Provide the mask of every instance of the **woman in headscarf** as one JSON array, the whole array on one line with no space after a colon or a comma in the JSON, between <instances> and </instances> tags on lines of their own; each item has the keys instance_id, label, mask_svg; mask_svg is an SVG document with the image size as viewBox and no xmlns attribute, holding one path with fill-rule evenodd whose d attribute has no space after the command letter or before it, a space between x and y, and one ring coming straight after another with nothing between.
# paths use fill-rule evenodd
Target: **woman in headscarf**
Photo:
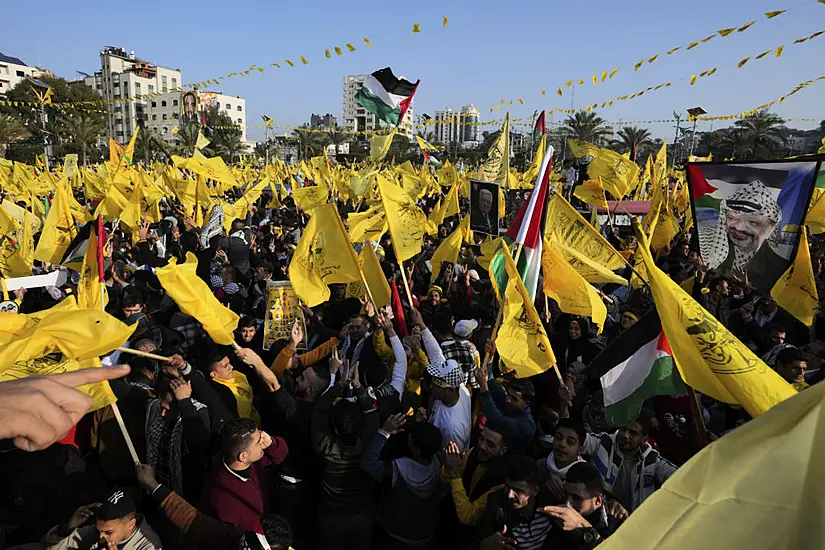
<instances>
[{"instance_id":1,"label":"woman in headscarf","mask_svg":"<svg viewBox=\"0 0 825 550\"><path fill-rule=\"evenodd\" d=\"M588 318L576 316L567 316L560 319L563 327L566 323L566 329L558 330L558 335L551 344L557 361L563 370L572 363L577 362L586 365L595 358L601 350L597 345L589 340L590 332L590 323Z\"/></svg>"}]
</instances>

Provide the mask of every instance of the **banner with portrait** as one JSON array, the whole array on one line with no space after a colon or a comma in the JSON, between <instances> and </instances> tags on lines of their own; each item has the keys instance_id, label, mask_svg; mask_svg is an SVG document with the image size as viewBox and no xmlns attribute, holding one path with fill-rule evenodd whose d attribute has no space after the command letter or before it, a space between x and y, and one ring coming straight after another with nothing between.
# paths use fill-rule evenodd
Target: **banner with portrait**
<instances>
[{"instance_id":1,"label":"banner with portrait","mask_svg":"<svg viewBox=\"0 0 825 550\"><path fill-rule=\"evenodd\" d=\"M198 90L182 91L181 98L181 115L180 119L182 124L196 123L200 123L199 110L200 110L199 101L199 94Z\"/></svg>"},{"instance_id":2,"label":"banner with portrait","mask_svg":"<svg viewBox=\"0 0 825 550\"><path fill-rule=\"evenodd\" d=\"M293 289L291 282L287 281L267 281L266 291L267 297L267 307L264 321L263 350L269 350L275 342L281 339L289 340L295 319L299 319L303 328L304 340L297 348L306 350L307 344L306 327L303 312L300 306L300 301Z\"/></svg>"},{"instance_id":3,"label":"banner with portrait","mask_svg":"<svg viewBox=\"0 0 825 550\"><path fill-rule=\"evenodd\" d=\"M819 161L803 160L750 163L689 163L686 170L694 217L694 240L705 263L719 275L741 279L746 275L749 284L762 293L769 293L773 286L791 264L798 242L798 228L803 225L819 167Z\"/></svg>"},{"instance_id":4,"label":"banner with portrait","mask_svg":"<svg viewBox=\"0 0 825 550\"><path fill-rule=\"evenodd\" d=\"M499 187L497 183L482 181L470 180L470 227L473 232L497 236L499 233L499 203L498 199Z\"/></svg>"}]
</instances>

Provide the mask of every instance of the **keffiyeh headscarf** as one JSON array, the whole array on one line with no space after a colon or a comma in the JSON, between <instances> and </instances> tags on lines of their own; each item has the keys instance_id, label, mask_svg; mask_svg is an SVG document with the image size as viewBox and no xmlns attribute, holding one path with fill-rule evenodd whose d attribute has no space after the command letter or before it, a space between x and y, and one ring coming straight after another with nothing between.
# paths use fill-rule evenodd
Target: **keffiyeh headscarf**
<instances>
[{"instance_id":1,"label":"keffiyeh headscarf","mask_svg":"<svg viewBox=\"0 0 825 550\"><path fill-rule=\"evenodd\" d=\"M448 388L458 388L467 383L467 375L458 363L454 359L450 359L438 365L432 364L428 366L426 372L431 375L433 383L440 386Z\"/></svg>"},{"instance_id":2,"label":"keffiyeh headscarf","mask_svg":"<svg viewBox=\"0 0 825 550\"><path fill-rule=\"evenodd\" d=\"M730 247L727 224L727 214L729 210L744 214L758 214L764 216L773 222L773 227L767 241L771 248L775 249L778 243L776 228L781 223L782 211L768 188L760 180L755 180L727 198L721 201L719 215L715 224L708 224L698 229L700 251L710 268L714 269L720 266L728 257L730 253ZM734 247L733 269L745 266L753 257L759 249L752 251L743 251Z\"/></svg>"}]
</instances>

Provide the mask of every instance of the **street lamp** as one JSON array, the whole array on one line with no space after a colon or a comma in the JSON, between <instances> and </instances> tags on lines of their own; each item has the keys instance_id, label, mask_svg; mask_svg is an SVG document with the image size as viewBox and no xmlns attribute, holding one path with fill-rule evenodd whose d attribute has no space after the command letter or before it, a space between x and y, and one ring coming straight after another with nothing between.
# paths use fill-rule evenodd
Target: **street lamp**
<instances>
[{"instance_id":1,"label":"street lamp","mask_svg":"<svg viewBox=\"0 0 825 550\"><path fill-rule=\"evenodd\" d=\"M695 137L697 121L698 117L708 113L701 107L698 106L687 110L690 119L693 123L693 131L691 139L691 145L690 149L689 156L693 155L695 144Z\"/></svg>"}]
</instances>

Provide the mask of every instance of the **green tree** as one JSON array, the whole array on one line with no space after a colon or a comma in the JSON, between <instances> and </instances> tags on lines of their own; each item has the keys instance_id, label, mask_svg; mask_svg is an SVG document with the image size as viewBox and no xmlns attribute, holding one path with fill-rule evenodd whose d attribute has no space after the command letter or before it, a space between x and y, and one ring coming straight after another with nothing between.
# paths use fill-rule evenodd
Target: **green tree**
<instances>
[{"instance_id":1,"label":"green tree","mask_svg":"<svg viewBox=\"0 0 825 550\"><path fill-rule=\"evenodd\" d=\"M21 120L17 116L0 113L0 157L4 157L8 144L28 138L31 134Z\"/></svg>"},{"instance_id":2,"label":"green tree","mask_svg":"<svg viewBox=\"0 0 825 550\"><path fill-rule=\"evenodd\" d=\"M142 127L139 132L135 141L135 157L139 159L143 159L144 163L148 166L152 160L157 160L159 157L158 153L167 153L167 146L160 134L156 131L147 127Z\"/></svg>"},{"instance_id":3,"label":"green tree","mask_svg":"<svg viewBox=\"0 0 825 550\"><path fill-rule=\"evenodd\" d=\"M322 141L318 139L318 134L310 131L305 128L296 128L293 132L298 150L299 156L299 160L308 160L314 156L321 154L321 150L323 146Z\"/></svg>"},{"instance_id":4,"label":"green tree","mask_svg":"<svg viewBox=\"0 0 825 550\"><path fill-rule=\"evenodd\" d=\"M562 129L568 136L574 139L591 143L595 143L606 136L610 131L604 127L605 121L593 111L578 111L566 119Z\"/></svg>"},{"instance_id":5,"label":"green tree","mask_svg":"<svg viewBox=\"0 0 825 550\"><path fill-rule=\"evenodd\" d=\"M89 148L100 142L105 132L105 121L95 116L90 116L88 112L84 111L68 112L65 122L67 133L71 138L74 145L79 149L81 162L84 167L87 165L87 155Z\"/></svg>"},{"instance_id":6,"label":"green tree","mask_svg":"<svg viewBox=\"0 0 825 550\"><path fill-rule=\"evenodd\" d=\"M751 159L767 159L776 157L785 146L786 141L782 134L780 127L786 122L782 118L768 111L768 109L764 109L757 112L752 116L735 122L734 126L742 130L750 142L749 146Z\"/></svg>"},{"instance_id":7,"label":"green tree","mask_svg":"<svg viewBox=\"0 0 825 550\"><path fill-rule=\"evenodd\" d=\"M235 159L245 152L245 146L241 139L240 131L221 135L214 145L214 151L220 156L229 164L235 161Z\"/></svg>"},{"instance_id":8,"label":"green tree","mask_svg":"<svg viewBox=\"0 0 825 550\"><path fill-rule=\"evenodd\" d=\"M194 154L200 129L200 125L196 123L190 123L186 124L181 124L178 132L176 136L175 147L175 151L183 156L190 157Z\"/></svg>"},{"instance_id":9,"label":"green tree","mask_svg":"<svg viewBox=\"0 0 825 550\"><path fill-rule=\"evenodd\" d=\"M618 138L612 143L619 153L636 152L636 159L640 159L639 153L641 148L650 141L651 135L647 129L640 128L633 126L627 126L622 128L618 134Z\"/></svg>"}]
</instances>

